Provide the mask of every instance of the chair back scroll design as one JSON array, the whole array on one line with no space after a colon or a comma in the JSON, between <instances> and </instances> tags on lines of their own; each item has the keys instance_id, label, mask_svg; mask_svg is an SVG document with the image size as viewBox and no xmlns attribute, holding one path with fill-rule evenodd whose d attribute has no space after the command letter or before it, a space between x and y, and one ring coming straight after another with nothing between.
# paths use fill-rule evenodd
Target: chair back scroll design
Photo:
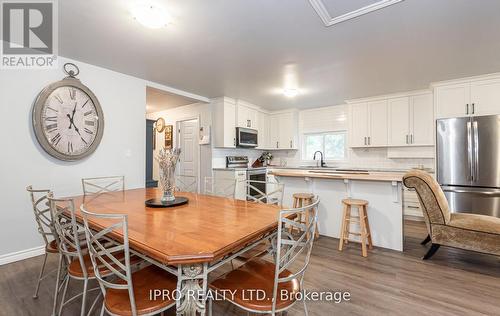
<instances>
[{"instance_id":1,"label":"chair back scroll design","mask_svg":"<svg viewBox=\"0 0 500 316\"><path fill-rule=\"evenodd\" d=\"M54 227L57 234L59 251L65 258L67 265L75 258L78 258L84 278L88 277L86 268L83 256L84 256L82 248L85 241L83 231L80 230L76 220L74 203L73 199L59 199L53 198L52 194L49 194L48 199L50 204L50 208L54 224Z\"/></svg>"},{"instance_id":2,"label":"chair back scroll design","mask_svg":"<svg viewBox=\"0 0 500 316\"><path fill-rule=\"evenodd\" d=\"M176 191L187 192L197 193L198 191L198 183L197 178L196 176L186 175L176 175L175 180Z\"/></svg>"},{"instance_id":3,"label":"chair back scroll design","mask_svg":"<svg viewBox=\"0 0 500 316\"><path fill-rule=\"evenodd\" d=\"M125 176L110 176L106 177L82 178L82 183L83 191L85 196L92 195L96 195L104 193L117 192L125 190Z\"/></svg>"},{"instance_id":4,"label":"chair back scroll design","mask_svg":"<svg viewBox=\"0 0 500 316\"><path fill-rule=\"evenodd\" d=\"M128 220L127 215L121 214L100 214L89 212L83 204L80 209L82 213L84 221L84 228L91 260L97 280L105 298L107 289L127 290L129 296L132 313L133 316L137 315L137 311L133 289L128 232ZM121 230L123 234L123 244L103 242L107 234ZM97 230L90 228L89 219L103 219L110 223L107 227Z\"/></svg>"},{"instance_id":5,"label":"chair back scroll design","mask_svg":"<svg viewBox=\"0 0 500 316\"><path fill-rule=\"evenodd\" d=\"M234 199L237 180L228 178L205 177L204 182L204 194L208 195L219 196L230 198Z\"/></svg>"},{"instance_id":6,"label":"chair back scroll design","mask_svg":"<svg viewBox=\"0 0 500 316\"><path fill-rule=\"evenodd\" d=\"M245 188L247 202L248 201L267 204L272 204L282 206L284 190L284 185L283 183L252 180L244 180ZM265 185L265 193L259 188ZM270 188L274 189L270 192L266 191Z\"/></svg>"},{"instance_id":7,"label":"chair back scroll design","mask_svg":"<svg viewBox=\"0 0 500 316\"><path fill-rule=\"evenodd\" d=\"M39 190L33 189L31 185L25 189L29 192L37 226L38 231L42 237L47 248L49 244L52 240L57 240L57 237L49 205L48 196L51 192L50 190L46 189L41 189Z\"/></svg>"},{"instance_id":8,"label":"chair back scroll design","mask_svg":"<svg viewBox=\"0 0 500 316\"><path fill-rule=\"evenodd\" d=\"M279 222L276 245L275 268L272 311L273 315L276 311L277 293L279 283L287 282L296 279L299 281L301 290L303 286L304 275L308 267L311 255L318 218L318 205L320 201L318 197L315 197L312 204L300 208L290 209L280 211L279 218ZM308 215L311 220L307 225L288 218L292 215L304 217ZM298 235L290 235L287 229L288 225L298 229L301 233ZM280 277L280 274L287 269L292 273L286 277ZM304 258L304 261L299 263L299 258ZM294 271L291 271L292 267Z\"/></svg>"}]
</instances>

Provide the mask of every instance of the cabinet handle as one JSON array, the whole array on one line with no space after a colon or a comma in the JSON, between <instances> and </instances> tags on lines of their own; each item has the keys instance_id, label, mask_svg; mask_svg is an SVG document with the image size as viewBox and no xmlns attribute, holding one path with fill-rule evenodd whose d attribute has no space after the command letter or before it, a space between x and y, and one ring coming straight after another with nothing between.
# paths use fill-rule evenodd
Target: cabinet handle
<instances>
[{"instance_id":1,"label":"cabinet handle","mask_svg":"<svg viewBox=\"0 0 500 316\"><path fill-rule=\"evenodd\" d=\"M472 114L475 114L475 103L472 103Z\"/></svg>"},{"instance_id":2,"label":"cabinet handle","mask_svg":"<svg viewBox=\"0 0 500 316\"><path fill-rule=\"evenodd\" d=\"M279 142L277 140L276 144L276 148L279 148Z\"/></svg>"},{"instance_id":3,"label":"cabinet handle","mask_svg":"<svg viewBox=\"0 0 500 316\"><path fill-rule=\"evenodd\" d=\"M412 145L414 141L413 140L413 134L410 134L410 142Z\"/></svg>"},{"instance_id":4,"label":"cabinet handle","mask_svg":"<svg viewBox=\"0 0 500 316\"><path fill-rule=\"evenodd\" d=\"M469 104L466 104L466 113L468 116L469 112Z\"/></svg>"},{"instance_id":5,"label":"cabinet handle","mask_svg":"<svg viewBox=\"0 0 500 316\"><path fill-rule=\"evenodd\" d=\"M368 140L368 145L371 145L371 138L369 135Z\"/></svg>"},{"instance_id":6,"label":"cabinet handle","mask_svg":"<svg viewBox=\"0 0 500 316\"><path fill-rule=\"evenodd\" d=\"M236 140L237 139L233 138L233 143L235 147L236 145Z\"/></svg>"},{"instance_id":7,"label":"cabinet handle","mask_svg":"<svg viewBox=\"0 0 500 316\"><path fill-rule=\"evenodd\" d=\"M367 145L367 137L364 137L364 145Z\"/></svg>"},{"instance_id":8,"label":"cabinet handle","mask_svg":"<svg viewBox=\"0 0 500 316\"><path fill-rule=\"evenodd\" d=\"M290 141L290 148L293 148L293 141Z\"/></svg>"},{"instance_id":9,"label":"cabinet handle","mask_svg":"<svg viewBox=\"0 0 500 316\"><path fill-rule=\"evenodd\" d=\"M409 144L409 135L406 135L406 144Z\"/></svg>"}]
</instances>

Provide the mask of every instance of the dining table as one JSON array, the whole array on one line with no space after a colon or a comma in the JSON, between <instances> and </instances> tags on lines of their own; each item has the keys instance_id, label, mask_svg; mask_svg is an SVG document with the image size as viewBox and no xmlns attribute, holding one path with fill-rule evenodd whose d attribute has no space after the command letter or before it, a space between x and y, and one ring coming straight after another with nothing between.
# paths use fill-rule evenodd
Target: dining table
<instances>
[{"instance_id":1,"label":"dining table","mask_svg":"<svg viewBox=\"0 0 500 316\"><path fill-rule=\"evenodd\" d=\"M281 208L279 206L229 198L185 192L177 192L176 196L186 197L189 203L175 207L159 208L146 207L145 200L162 197L162 191L157 188L140 188L115 192L108 192L95 195L79 196L74 197L76 219L80 222L84 221L79 207L83 204L87 211L103 214L126 214L128 219L128 238L129 240L130 252L178 276L177 291L180 295L176 301L176 315L205 315L208 283L208 277L210 273L266 240L272 241L276 236ZM89 219L89 228L98 230L110 226L106 219L98 218ZM108 237L118 242L123 242L123 230L113 230ZM202 293L202 295L187 295L187 293Z\"/></svg>"}]
</instances>

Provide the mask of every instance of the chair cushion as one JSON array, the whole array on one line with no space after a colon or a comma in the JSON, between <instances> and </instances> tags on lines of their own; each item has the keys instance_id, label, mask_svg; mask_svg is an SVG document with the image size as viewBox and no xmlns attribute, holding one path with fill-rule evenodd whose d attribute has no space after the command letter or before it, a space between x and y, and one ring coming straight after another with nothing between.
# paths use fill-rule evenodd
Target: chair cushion
<instances>
[{"instance_id":1,"label":"chair cushion","mask_svg":"<svg viewBox=\"0 0 500 316\"><path fill-rule=\"evenodd\" d=\"M78 258L73 259L68 268L68 273L73 276L79 278L83 278L84 276L80 262ZM84 264L86 268L88 277L91 278L95 277L95 275L91 259L89 254L85 254L83 257ZM140 263L142 259L136 256L132 255L130 258L130 264L133 265ZM111 273L106 267L100 269L101 276L105 276ZM123 252L116 255L117 259L124 263L124 256ZM106 261L113 266L117 265L110 259Z\"/></svg>"},{"instance_id":2,"label":"chair cushion","mask_svg":"<svg viewBox=\"0 0 500 316\"><path fill-rule=\"evenodd\" d=\"M500 255L500 218L482 215L459 213L452 213L449 225L440 225L436 224L432 225L432 231L431 235L433 243L469 250L491 254Z\"/></svg>"},{"instance_id":3,"label":"chair cushion","mask_svg":"<svg viewBox=\"0 0 500 316\"><path fill-rule=\"evenodd\" d=\"M50 242L46 247L46 251L49 253L57 253L59 252L58 249L56 240L54 240Z\"/></svg>"},{"instance_id":4,"label":"chair cushion","mask_svg":"<svg viewBox=\"0 0 500 316\"><path fill-rule=\"evenodd\" d=\"M500 235L500 218L490 216L474 214L460 213L454 213L451 215L451 219L448 225L451 226L479 232L483 232Z\"/></svg>"},{"instance_id":5,"label":"chair cushion","mask_svg":"<svg viewBox=\"0 0 500 316\"><path fill-rule=\"evenodd\" d=\"M132 274L132 282L136 307L138 315L149 314L162 310L175 302L173 293L177 285L177 277L154 265L151 265ZM117 315L132 315L128 290L107 289L105 299L105 308L111 313ZM160 290L166 290L171 295L165 296L164 300L159 297L157 300L150 299L150 292L157 289ZM125 281L121 280L119 283L125 284Z\"/></svg>"},{"instance_id":6,"label":"chair cushion","mask_svg":"<svg viewBox=\"0 0 500 316\"><path fill-rule=\"evenodd\" d=\"M209 285L212 290L219 291L228 290L235 293L234 297L230 295L225 295L225 299L243 307L254 310L271 312L272 308L273 289L274 285L275 268L275 264L259 258L254 258L238 268L227 273L214 281ZM279 310L289 306L295 302L295 294L300 291L299 281L296 278L290 281L278 284L276 309ZM265 295L265 299L257 299L254 292L254 297L250 297L250 293L246 290L262 290ZM285 269L280 275L281 278L289 276L293 273ZM287 293L288 295L280 295L280 293Z\"/></svg>"}]
</instances>

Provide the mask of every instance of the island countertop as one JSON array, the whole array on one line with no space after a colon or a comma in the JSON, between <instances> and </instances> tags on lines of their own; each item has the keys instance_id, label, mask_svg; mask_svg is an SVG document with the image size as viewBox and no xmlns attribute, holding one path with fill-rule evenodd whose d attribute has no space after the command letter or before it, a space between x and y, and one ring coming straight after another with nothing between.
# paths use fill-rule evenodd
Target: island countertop
<instances>
[{"instance_id":1,"label":"island countertop","mask_svg":"<svg viewBox=\"0 0 500 316\"><path fill-rule=\"evenodd\" d=\"M404 175L404 172L379 172L381 171L374 172L370 171L366 172L360 171L346 171L324 170L292 169L286 169L274 168L269 170L269 174L277 176L292 177L306 177L313 178L349 180L383 181L393 182L394 181L401 182Z\"/></svg>"}]
</instances>

